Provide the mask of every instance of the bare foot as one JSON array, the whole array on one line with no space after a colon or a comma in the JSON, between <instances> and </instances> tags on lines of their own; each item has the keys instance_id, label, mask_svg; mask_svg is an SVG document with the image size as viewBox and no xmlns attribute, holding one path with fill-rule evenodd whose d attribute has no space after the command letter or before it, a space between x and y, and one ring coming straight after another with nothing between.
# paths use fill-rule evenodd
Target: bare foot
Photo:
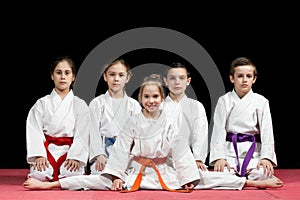
<instances>
[{"instance_id":1,"label":"bare foot","mask_svg":"<svg viewBox=\"0 0 300 200\"><path fill-rule=\"evenodd\" d=\"M278 178L271 178L269 179L257 181L247 180L245 186L251 186L256 187L261 189L262 188L278 188L283 187L283 182Z\"/></svg>"},{"instance_id":2,"label":"bare foot","mask_svg":"<svg viewBox=\"0 0 300 200\"><path fill-rule=\"evenodd\" d=\"M51 189L50 182L43 182L39 180L33 178L29 178L23 183L23 187L27 189L36 190L40 190Z\"/></svg>"}]
</instances>

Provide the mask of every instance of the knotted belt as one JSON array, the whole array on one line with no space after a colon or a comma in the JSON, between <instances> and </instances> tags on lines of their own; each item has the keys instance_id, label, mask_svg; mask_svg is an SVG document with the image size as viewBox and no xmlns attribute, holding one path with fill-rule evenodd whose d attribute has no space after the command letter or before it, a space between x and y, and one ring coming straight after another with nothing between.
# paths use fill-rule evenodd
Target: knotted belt
<instances>
[{"instance_id":1,"label":"knotted belt","mask_svg":"<svg viewBox=\"0 0 300 200\"><path fill-rule=\"evenodd\" d=\"M251 159L256 147L256 141L260 143L260 139L259 135L254 135L256 136L244 134L239 133L235 134L231 132L227 132L226 141L232 142L235 151L237 162L237 171L241 174L238 174L242 177L245 177L246 175L247 167ZM237 142L246 142L244 141L248 141L252 142L252 143L244 159L241 170L240 172L240 165L238 153Z\"/></svg>"},{"instance_id":2,"label":"knotted belt","mask_svg":"<svg viewBox=\"0 0 300 200\"><path fill-rule=\"evenodd\" d=\"M47 157L54 170L53 175L53 181L59 180L58 179L59 171L60 167L64 161L65 161L67 156L67 152L58 158L58 160L56 161L53 156L48 149L49 144L52 143L58 146L67 145L71 146L71 145L73 142L73 137L53 137L45 134L46 141L44 143L45 149L46 147Z\"/></svg>"},{"instance_id":3,"label":"knotted belt","mask_svg":"<svg viewBox=\"0 0 300 200\"><path fill-rule=\"evenodd\" d=\"M107 137L105 137L105 152L107 156L109 156L108 147L114 144L116 140L116 137L111 138Z\"/></svg>"},{"instance_id":4,"label":"knotted belt","mask_svg":"<svg viewBox=\"0 0 300 200\"><path fill-rule=\"evenodd\" d=\"M120 192L130 192L137 191L139 188L140 184L142 180L143 172L146 167L152 167L156 172L160 183L163 189L172 192L183 192L185 193L193 191L191 190L186 190L182 189L182 190L171 189L168 187L167 186L163 180L159 171L156 165L162 164L166 162L167 158L166 157L160 158L154 158L154 159L142 157L134 157L133 160L134 160L142 165L138 174L133 185L130 190L123 190Z\"/></svg>"}]
</instances>

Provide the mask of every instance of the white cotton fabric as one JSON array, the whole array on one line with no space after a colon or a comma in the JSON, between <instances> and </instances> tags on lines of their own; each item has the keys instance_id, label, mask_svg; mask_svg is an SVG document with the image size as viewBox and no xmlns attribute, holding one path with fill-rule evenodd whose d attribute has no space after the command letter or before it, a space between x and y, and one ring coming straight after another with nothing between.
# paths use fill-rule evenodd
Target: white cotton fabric
<instances>
[{"instance_id":1,"label":"white cotton fabric","mask_svg":"<svg viewBox=\"0 0 300 200\"><path fill-rule=\"evenodd\" d=\"M44 134L54 137L73 137L73 142L71 146L66 145L58 146L54 144L50 144L48 148L50 152L56 160L65 153L67 152L67 159L74 159L80 161L80 170L70 174L83 174L88 160L89 142L89 134L90 120L89 109L85 101L74 95L72 89L63 100L59 96L53 88L51 95L47 95L37 100L36 102L30 110L26 122L26 132L27 162L32 165L38 156L48 157L44 146L45 138ZM29 177L36 177L32 174L36 174L38 179L45 180L51 179L53 170L51 166L47 170L40 173L31 166L30 171ZM60 177L64 177L69 176L70 172L62 169ZM64 171L68 174L63 173Z\"/></svg>"},{"instance_id":2,"label":"white cotton fabric","mask_svg":"<svg viewBox=\"0 0 300 200\"><path fill-rule=\"evenodd\" d=\"M260 135L261 143L257 142L255 151L247 169L255 171L258 161L263 158L269 159L274 164L272 165L277 166L277 157L276 159L274 140L271 115L269 105L269 101L263 96L253 92L252 90L241 99L238 96L234 90L227 93L223 96L219 98L215 109L210 150L210 165L213 165L217 159L224 158L229 162L230 166L236 168L237 162L235 152L232 143L226 141L226 136L227 132L247 134L250 135ZM252 143L247 141L248 142L238 142L238 155L240 159L241 165ZM262 173L261 176L265 176Z\"/></svg>"},{"instance_id":3,"label":"white cotton fabric","mask_svg":"<svg viewBox=\"0 0 300 200\"><path fill-rule=\"evenodd\" d=\"M123 127L127 120L135 114L141 112L141 107L138 101L130 97L124 92L123 98L119 99L113 99L107 91L105 94L102 94L92 100L89 105L91 116L90 142L89 162L92 163L91 168L92 173L102 173L100 172L96 172L94 162L99 155L104 155L108 157L107 153L105 151L105 137L112 138L116 138L123 131ZM112 146L108 147L108 153L109 153Z\"/></svg>"}]
</instances>

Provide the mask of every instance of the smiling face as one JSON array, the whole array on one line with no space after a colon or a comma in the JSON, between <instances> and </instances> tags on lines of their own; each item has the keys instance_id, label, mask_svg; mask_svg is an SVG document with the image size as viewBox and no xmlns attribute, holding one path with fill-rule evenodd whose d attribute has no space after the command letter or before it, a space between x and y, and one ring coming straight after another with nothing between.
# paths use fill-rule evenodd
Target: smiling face
<instances>
[{"instance_id":1,"label":"smiling face","mask_svg":"<svg viewBox=\"0 0 300 200\"><path fill-rule=\"evenodd\" d=\"M241 98L247 94L251 89L256 80L255 72L255 68L251 65L242 65L240 66L236 66L234 69L234 74L232 75L230 75L230 80L234 85L234 89L239 97Z\"/></svg>"},{"instance_id":2,"label":"smiling face","mask_svg":"<svg viewBox=\"0 0 300 200\"><path fill-rule=\"evenodd\" d=\"M153 84L149 84L144 86L142 91L141 98L141 102L145 110L151 115L152 115L159 112L159 108L162 102L163 98L159 89L157 85Z\"/></svg>"}]
</instances>

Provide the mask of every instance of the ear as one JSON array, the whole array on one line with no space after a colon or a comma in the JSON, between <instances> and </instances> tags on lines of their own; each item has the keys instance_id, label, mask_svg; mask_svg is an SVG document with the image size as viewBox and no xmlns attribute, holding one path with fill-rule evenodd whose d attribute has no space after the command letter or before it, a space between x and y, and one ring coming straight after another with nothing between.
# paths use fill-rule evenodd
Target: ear
<instances>
[{"instance_id":1,"label":"ear","mask_svg":"<svg viewBox=\"0 0 300 200\"><path fill-rule=\"evenodd\" d=\"M253 84L256 82L257 78L257 76L254 76L253 80Z\"/></svg>"},{"instance_id":2,"label":"ear","mask_svg":"<svg viewBox=\"0 0 300 200\"><path fill-rule=\"evenodd\" d=\"M187 82L186 86L189 86L191 82L191 77L189 77L188 79L187 77Z\"/></svg>"},{"instance_id":3,"label":"ear","mask_svg":"<svg viewBox=\"0 0 300 200\"><path fill-rule=\"evenodd\" d=\"M103 77L105 81L106 82L107 82L107 78L105 73L103 73Z\"/></svg>"},{"instance_id":4,"label":"ear","mask_svg":"<svg viewBox=\"0 0 300 200\"><path fill-rule=\"evenodd\" d=\"M131 78L131 77L130 73L127 73L126 83L128 83Z\"/></svg>"},{"instance_id":5,"label":"ear","mask_svg":"<svg viewBox=\"0 0 300 200\"><path fill-rule=\"evenodd\" d=\"M164 82L167 87L168 85L167 80L164 76L163 78Z\"/></svg>"},{"instance_id":6,"label":"ear","mask_svg":"<svg viewBox=\"0 0 300 200\"><path fill-rule=\"evenodd\" d=\"M230 82L233 83L234 83L234 77L231 75L229 75Z\"/></svg>"}]
</instances>

